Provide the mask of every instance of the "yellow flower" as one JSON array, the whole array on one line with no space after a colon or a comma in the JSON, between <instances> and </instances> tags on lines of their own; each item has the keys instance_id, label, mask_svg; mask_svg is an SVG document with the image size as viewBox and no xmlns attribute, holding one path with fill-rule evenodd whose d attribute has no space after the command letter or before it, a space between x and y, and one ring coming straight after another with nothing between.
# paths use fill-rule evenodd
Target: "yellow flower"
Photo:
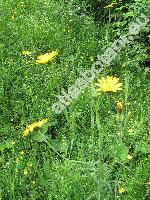
<instances>
[{"instance_id":1,"label":"yellow flower","mask_svg":"<svg viewBox=\"0 0 150 200\"><path fill-rule=\"evenodd\" d=\"M18 173L19 171L20 170L16 169L15 172Z\"/></svg>"},{"instance_id":2,"label":"yellow flower","mask_svg":"<svg viewBox=\"0 0 150 200\"><path fill-rule=\"evenodd\" d=\"M24 2L20 2L18 5L18 7L25 7L25 6Z\"/></svg>"},{"instance_id":3,"label":"yellow flower","mask_svg":"<svg viewBox=\"0 0 150 200\"><path fill-rule=\"evenodd\" d=\"M144 184L150 185L150 182L148 182Z\"/></svg>"},{"instance_id":4,"label":"yellow flower","mask_svg":"<svg viewBox=\"0 0 150 200\"><path fill-rule=\"evenodd\" d=\"M14 141L12 141L12 145L13 145L17 142Z\"/></svg>"},{"instance_id":5,"label":"yellow flower","mask_svg":"<svg viewBox=\"0 0 150 200\"><path fill-rule=\"evenodd\" d=\"M118 3L112 3L108 5L103 8L113 8L115 4L116 5Z\"/></svg>"},{"instance_id":6,"label":"yellow flower","mask_svg":"<svg viewBox=\"0 0 150 200\"><path fill-rule=\"evenodd\" d=\"M26 127L25 131L23 133L23 137L25 137L36 128L39 128L43 125L48 122L48 119L44 119L38 122L35 122L32 124Z\"/></svg>"},{"instance_id":7,"label":"yellow flower","mask_svg":"<svg viewBox=\"0 0 150 200\"><path fill-rule=\"evenodd\" d=\"M119 193L124 193L125 191L126 190L122 187L120 188L119 189Z\"/></svg>"},{"instance_id":8,"label":"yellow flower","mask_svg":"<svg viewBox=\"0 0 150 200\"><path fill-rule=\"evenodd\" d=\"M15 18L16 12L13 12L11 18L11 20L14 20Z\"/></svg>"},{"instance_id":9,"label":"yellow flower","mask_svg":"<svg viewBox=\"0 0 150 200\"><path fill-rule=\"evenodd\" d=\"M25 168L23 172L25 176L26 175L28 174L28 170L26 169Z\"/></svg>"},{"instance_id":10,"label":"yellow flower","mask_svg":"<svg viewBox=\"0 0 150 200\"><path fill-rule=\"evenodd\" d=\"M128 160L132 160L132 156L128 154L127 157Z\"/></svg>"},{"instance_id":11,"label":"yellow flower","mask_svg":"<svg viewBox=\"0 0 150 200\"><path fill-rule=\"evenodd\" d=\"M24 151L22 151L21 150L20 155L24 155Z\"/></svg>"},{"instance_id":12,"label":"yellow flower","mask_svg":"<svg viewBox=\"0 0 150 200\"><path fill-rule=\"evenodd\" d=\"M94 57L92 56L90 56L90 61L94 61Z\"/></svg>"},{"instance_id":13,"label":"yellow flower","mask_svg":"<svg viewBox=\"0 0 150 200\"><path fill-rule=\"evenodd\" d=\"M129 130L128 128L128 132L131 136L132 135L134 131L131 127Z\"/></svg>"},{"instance_id":14,"label":"yellow flower","mask_svg":"<svg viewBox=\"0 0 150 200\"><path fill-rule=\"evenodd\" d=\"M27 50L23 50L22 53L22 55L26 56L30 56L32 53L31 52Z\"/></svg>"},{"instance_id":15,"label":"yellow flower","mask_svg":"<svg viewBox=\"0 0 150 200\"><path fill-rule=\"evenodd\" d=\"M117 110L120 114L122 111L123 105L121 101L119 100L117 103Z\"/></svg>"},{"instance_id":16,"label":"yellow flower","mask_svg":"<svg viewBox=\"0 0 150 200\"><path fill-rule=\"evenodd\" d=\"M37 64L48 63L50 61L51 61L58 55L58 51L51 51L53 52L43 54L43 55L38 56L36 62Z\"/></svg>"},{"instance_id":17,"label":"yellow flower","mask_svg":"<svg viewBox=\"0 0 150 200\"><path fill-rule=\"evenodd\" d=\"M105 80L105 78L98 79L98 83L94 84L100 88L95 89L99 92L101 91L106 92L117 92L117 90L122 90L121 86L122 86L123 83L118 83L119 80L120 79L112 76L107 76Z\"/></svg>"},{"instance_id":18,"label":"yellow flower","mask_svg":"<svg viewBox=\"0 0 150 200\"><path fill-rule=\"evenodd\" d=\"M33 166L31 162L28 166L31 167Z\"/></svg>"},{"instance_id":19,"label":"yellow flower","mask_svg":"<svg viewBox=\"0 0 150 200\"><path fill-rule=\"evenodd\" d=\"M120 136L124 135L123 134L121 131L117 131L117 135Z\"/></svg>"},{"instance_id":20,"label":"yellow flower","mask_svg":"<svg viewBox=\"0 0 150 200\"><path fill-rule=\"evenodd\" d=\"M16 159L16 163L20 163L18 162L20 161L18 157Z\"/></svg>"}]
</instances>

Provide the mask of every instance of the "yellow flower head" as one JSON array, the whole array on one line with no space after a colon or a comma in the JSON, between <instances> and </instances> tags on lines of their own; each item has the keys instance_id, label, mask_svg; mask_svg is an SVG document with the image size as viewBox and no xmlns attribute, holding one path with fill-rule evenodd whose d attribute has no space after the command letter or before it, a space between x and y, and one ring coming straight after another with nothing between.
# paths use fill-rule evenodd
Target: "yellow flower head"
<instances>
[{"instance_id":1,"label":"yellow flower head","mask_svg":"<svg viewBox=\"0 0 150 200\"><path fill-rule=\"evenodd\" d=\"M94 84L100 88L95 89L99 92L101 91L106 92L117 92L118 90L122 90L122 89L121 87L123 83L118 83L119 80L120 79L112 76L107 76L105 80L105 78L98 79L98 83Z\"/></svg>"},{"instance_id":2,"label":"yellow flower head","mask_svg":"<svg viewBox=\"0 0 150 200\"><path fill-rule=\"evenodd\" d=\"M33 166L32 163L28 163L28 167L32 167Z\"/></svg>"},{"instance_id":3,"label":"yellow flower head","mask_svg":"<svg viewBox=\"0 0 150 200\"><path fill-rule=\"evenodd\" d=\"M116 5L118 3L112 3L108 5L103 8L113 8L115 4Z\"/></svg>"},{"instance_id":4,"label":"yellow flower head","mask_svg":"<svg viewBox=\"0 0 150 200\"><path fill-rule=\"evenodd\" d=\"M122 187L120 188L119 189L119 193L124 193L125 191L126 190Z\"/></svg>"},{"instance_id":5,"label":"yellow flower head","mask_svg":"<svg viewBox=\"0 0 150 200\"><path fill-rule=\"evenodd\" d=\"M117 103L117 110L120 114L122 111L123 105L121 101L119 100Z\"/></svg>"},{"instance_id":6,"label":"yellow flower head","mask_svg":"<svg viewBox=\"0 0 150 200\"><path fill-rule=\"evenodd\" d=\"M35 128L39 128L43 125L48 122L48 119L44 119L38 122L34 122L33 124L27 126L24 132L23 133L23 137L29 136L27 135L35 129Z\"/></svg>"},{"instance_id":7,"label":"yellow flower head","mask_svg":"<svg viewBox=\"0 0 150 200\"><path fill-rule=\"evenodd\" d=\"M23 172L25 176L26 175L28 174L28 170L26 169L25 168Z\"/></svg>"},{"instance_id":8,"label":"yellow flower head","mask_svg":"<svg viewBox=\"0 0 150 200\"><path fill-rule=\"evenodd\" d=\"M128 154L127 157L128 160L132 160L132 156Z\"/></svg>"},{"instance_id":9,"label":"yellow flower head","mask_svg":"<svg viewBox=\"0 0 150 200\"><path fill-rule=\"evenodd\" d=\"M131 128L130 129L129 127L128 132L131 136L134 132L135 131Z\"/></svg>"},{"instance_id":10,"label":"yellow flower head","mask_svg":"<svg viewBox=\"0 0 150 200\"><path fill-rule=\"evenodd\" d=\"M18 173L20 171L16 168L15 172Z\"/></svg>"},{"instance_id":11,"label":"yellow flower head","mask_svg":"<svg viewBox=\"0 0 150 200\"><path fill-rule=\"evenodd\" d=\"M27 50L23 50L22 53L22 55L26 56L30 56L32 53L31 52Z\"/></svg>"},{"instance_id":12,"label":"yellow flower head","mask_svg":"<svg viewBox=\"0 0 150 200\"><path fill-rule=\"evenodd\" d=\"M12 141L12 145L13 145L17 142L14 141Z\"/></svg>"},{"instance_id":13,"label":"yellow flower head","mask_svg":"<svg viewBox=\"0 0 150 200\"><path fill-rule=\"evenodd\" d=\"M48 63L50 61L51 61L58 55L58 51L51 51L53 52L43 54L43 55L38 56L36 62L37 64Z\"/></svg>"},{"instance_id":14,"label":"yellow flower head","mask_svg":"<svg viewBox=\"0 0 150 200\"><path fill-rule=\"evenodd\" d=\"M14 20L16 15L16 14L15 10L12 14L11 19L12 20Z\"/></svg>"},{"instance_id":15,"label":"yellow flower head","mask_svg":"<svg viewBox=\"0 0 150 200\"><path fill-rule=\"evenodd\" d=\"M20 161L18 157L16 159L16 163L20 163L18 162Z\"/></svg>"},{"instance_id":16,"label":"yellow flower head","mask_svg":"<svg viewBox=\"0 0 150 200\"><path fill-rule=\"evenodd\" d=\"M21 150L20 155L24 155L25 154L23 150L22 152Z\"/></svg>"},{"instance_id":17,"label":"yellow flower head","mask_svg":"<svg viewBox=\"0 0 150 200\"><path fill-rule=\"evenodd\" d=\"M94 57L92 56L90 56L90 61L94 62L92 61L94 61Z\"/></svg>"}]
</instances>

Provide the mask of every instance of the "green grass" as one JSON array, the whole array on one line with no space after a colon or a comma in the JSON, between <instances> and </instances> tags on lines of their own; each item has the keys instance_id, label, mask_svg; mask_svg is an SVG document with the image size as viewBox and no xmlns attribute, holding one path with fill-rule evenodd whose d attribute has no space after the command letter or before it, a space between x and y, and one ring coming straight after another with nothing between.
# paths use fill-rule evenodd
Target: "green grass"
<instances>
[{"instance_id":1,"label":"green grass","mask_svg":"<svg viewBox=\"0 0 150 200\"><path fill-rule=\"evenodd\" d=\"M58 100L57 95L59 95L63 88L67 91L79 76L81 71L92 68L91 56L95 59L98 54L102 54L116 37L112 24L96 24L91 16L82 11L86 9L83 2L80 13L78 1L29 0L22 3L18 0L14 1L1 1L0 28L1 71L0 78L0 106L1 124L0 128L1 136L0 153L1 181L0 200L23 200L27 199L36 200L72 200L94 200L99 199L148 200L150 179L149 174L150 169L149 148L149 80L148 82L149 72L140 67L140 62L147 58L147 47L139 38L127 48L123 50L111 64L103 70L99 77L110 75L118 77L123 84L123 90L109 96L103 92L98 98L95 89L95 80L59 115L52 112L52 105ZM26 126L47 117L50 122L38 131L39 137L32 133L25 139L21 136ZM58 50L59 56L48 64L35 64L37 56L53 50ZM116 103L120 98L123 103L123 123L121 128L122 136L118 135L120 128L117 119ZM22 50L28 50L32 52L32 56L22 56ZM126 192L119 194L119 188L124 187ZM126 159L128 153L133 156L132 160ZM23 173L27 168L28 174ZM42 139L41 133L45 134ZM23 156L19 153L23 151Z\"/></svg>"}]
</instances>

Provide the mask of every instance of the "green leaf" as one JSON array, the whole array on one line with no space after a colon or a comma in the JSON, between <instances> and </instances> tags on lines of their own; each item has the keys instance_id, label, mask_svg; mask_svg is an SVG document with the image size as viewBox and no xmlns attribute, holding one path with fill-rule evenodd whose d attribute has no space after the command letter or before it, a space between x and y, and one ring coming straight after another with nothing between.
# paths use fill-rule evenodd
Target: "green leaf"
<instances>
[{"instance_id":1,"label":"green leaf","mask_svg":"<svg viewBox=\"0 0 150 200\"><path fill-rule=\"evenodd\" d=\"M13 140L7 139L9 140L4 141L6 142L0 143L0 151L3 151L4 149L8 149L13 147Z\"/></svg>"},{"instance_id":2,"label":"green leaf","mask_svg":"<svg viewBox=\"0 0 150 200\"><path fill-rule=\"evenodd\" d=\"M64 60L67 61L73 62L75 59L76 58L72 55L71 55Z\"/></svg>"},{"instance_id":3,"label":"green leaf","mask_svg":"<svg viewBox=\"0 0 150 200\"><path fill-rule=\"evenodd\" d=\"M55 150L60 152L61 150L61 146L60 141L59 141L55 139L50 142L52 146Z\"/></svg>"},{"instance_id":4,"label":"green leaf","mask_svg":"<svg viewBox=\"0 0 150 200\"><path fill-rule=\"evenodd\" d=\"M116 155L119 160L122 161L126 160L128 154L128 150L125 144L121 143L117 145L116 151Z\"/></svg>"},{"instance_id":5,"label":"green leaf","mask_svg":"<svg viewBox=\"0 0 150 200\"><path fill-rule=\"evenodd\" d=\"M115 160L121 162L125 161L127 157L128 153L128 149L124 143L120 142L118 143L117 143L112 147L111 148L111 154L114 159Z\"/></svg>"},{"instance_id":6,"label":"green leaf","mask_svg":"<svg viewBox=\"0 0 150 200\"><path fill-rule=\"evenodd\" d=\"M43 134L39 131L35 131L37 132L34 132L31 136L32 139L39 142L46 141L48 138L49 137Z\"/></svg>"},{"instance_id":7,"label":"green leaf","mask_svg":"<svg viewBox=\"0 0 150 200\"><path fill-rule=\"evenodd\" d=\"M2 151L6 148L5 143L1 143L0 146L0 151Z\"/></svg>"},{"instance_id":8,"label":"green leaf","mask_svg":"<svg viewBox=\"0 0 150 200\"><path fill-rule=\"evenodd\" d=\"M68 141L64 139L60 140L62 141L54 140L53 141L52 139L51 144L55 150L59 152L63 152L66 153L68 149L69 145Z\"/></svg>"},{"instance_id":9,"label":"green leaf","mask_svg":"<svg viewBox=\"0 0 150 200\"><path fill-rule=\"evenodd\" d=\"M48 130L49 124L48 123L46 124L40 128L40 132L44 135Z\"/></svg>"},{"instance_id":10,"label":"green leaf","mask_svg":"<svg viewBox=\"0 0 150 200\"><path fill-rule=\"evenodd\" d=\"M69 146L69 142L67 140L63 139L61 142L61 152L67 153L68 148Z\"/></svg>"}]
</instances>

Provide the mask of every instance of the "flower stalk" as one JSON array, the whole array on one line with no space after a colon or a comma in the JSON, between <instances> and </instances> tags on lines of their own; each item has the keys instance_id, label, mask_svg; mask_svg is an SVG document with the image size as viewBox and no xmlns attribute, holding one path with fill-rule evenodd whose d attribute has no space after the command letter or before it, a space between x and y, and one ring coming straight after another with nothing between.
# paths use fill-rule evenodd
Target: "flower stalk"
<instances>
[{"instance_id":1,"label":"flower stalk","mask_svg":"<svg viewBox=\"0 0 150 200\"><path fill-rule=\"evenodd\" d=\"M123 105L121 100L120 99L117 103L117 117L119 125L119 131L121 137L123 123Z\"/></svg>"}]
</instances>

